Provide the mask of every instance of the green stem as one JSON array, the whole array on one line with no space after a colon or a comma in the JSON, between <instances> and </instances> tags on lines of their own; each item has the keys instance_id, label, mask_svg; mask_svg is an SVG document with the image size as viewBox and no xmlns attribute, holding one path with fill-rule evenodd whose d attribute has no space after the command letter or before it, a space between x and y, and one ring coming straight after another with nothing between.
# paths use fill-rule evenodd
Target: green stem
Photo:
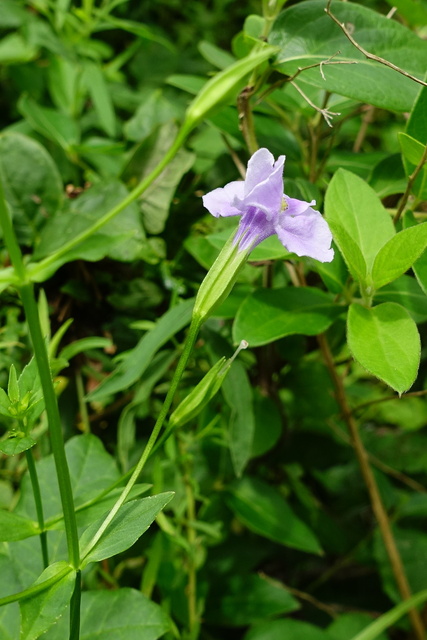
<instances>
[{"instance_id":1,"label":"green stem","mask_svg":"<svg viewBox=\"0 0 427 640\"><path fill-rule=\"evenodd\" d=\"M5 199L3 187L0 181L0 225L3 231L4 240L17 276L20 280L19 289L32 341L43 393L51 441L63 510L70 564L77 570L80 564L79 553L79 544L70 477L65 451L58 405L51 374L48 355L42 332L38 310L34 294L33 285L28 282L27 275L22 256L11 221Z\"/></svg>"},{"instance_id":2,"label":"green stem","mask_svg":"<svg viewBox=\"0 0 427 640\"><path fill-rule=\"evenodd\" d=\"M42 554L44 569L49 565L47 541L47 533L45 530L45 526L43 508L39 482L35 465L32 449L25 451L28 470L33 491L34 498L39 527L40 529L40 539Z\"/></svg>"},{"instance_id":3,"label":"green stem","mask_svg":"<svg viewBox=\"0 0 427 640\"><path fill-rule=\"evenodd\" d=\"M79 570L76 574L74 591L70 603L70 631L69 640L79 640L80 634L80 620L81 598L81 571Z\"/></svg>"},{"instance_id":4,"label":"green stem","mask_svg":"<svg viewBox=\"0 0 427 640\"><path fill-rule=\"evenodd\" d=\"M65 451L58 405L52 379L46 345L42 334L38 310L32 284L26 284L21 287L20 293L31 337L40 377L48 420L51 444L55 463L63 511L70 564L76 569L79 567L79 545L71 483Z\"/></svg>"},{"instance_id":5,"label":"green stem","mask_svg":"<svg viewBox=\"0 0 427 640\"><path fill-rule=\"evenodd\" d=\"M92 539L87 546L82 552L82 559L85 559L96 545L108 527L127 498L138 478L154 446L167 415L179 383L188 361L193 347L195 343L200 326L200 320L193 317L190 327L179 362L173 376L170 387L161 410L149 439L139 460L128 482L119 498Z\"/></svg>"},{"instance_id":6,"label":"green stem","mask_svg":"<svg viewBox=\"0 0 427 640\"><path fill-rule=\"evenodd\" d=\"M184 125L179 131L172 145L152 172L145 178L118 204L100 218L91 226L76 236L51 255L42 260L36 264L31 265L30 275L32 279L47 268L51 267L59 259L86 240L114 218L119 213L132 203L149 187L171 161L180 149L190 131L190 127Z\"/></svg>"}]
</instances>

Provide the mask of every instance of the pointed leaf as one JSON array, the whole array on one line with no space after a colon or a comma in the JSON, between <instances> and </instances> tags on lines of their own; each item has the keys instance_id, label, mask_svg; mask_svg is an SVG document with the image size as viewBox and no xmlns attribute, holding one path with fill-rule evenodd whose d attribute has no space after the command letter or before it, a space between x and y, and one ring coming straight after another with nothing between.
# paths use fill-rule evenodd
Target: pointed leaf
<instances>
[{"instance_id":1,"label":"pointed leaf","mask_svg":"<svg viewBox=\"0 0 427 640\"><path fill-rule=\"evenodd\" d=\"M383 381L398 392L402 393L412 386L416 378L420 359L420 339L416 325L405 309L396 303L387 302L372 308L366 308L356 303L350 306L347 325L348 335L348 345L355 359L369 372Z\"/></svg>"},{"instance_id":2,"label":"pointed leaf","mask_svg":"<svg viewBox=\"0 0 427 640\"><path fill-rule=\"evenodd\" d=\"M241 521L251 530L260 535L286 546L312 553L321 553L321 549L315 536L306 524L296 516L282 496L274 489L260 480L247 476L233 483L230 488L230 494L227 501L230 507Z\"/></svg>"},{"instance_id":3,"label":"pointed leaf","mask_svg":"<svg viewBox=\"0 0 427 640\"><path fill-rule=\"evenodd\" d=\"M332 303L332 298L327 294L317 289L307 287L301 288L286 287L278 289L262 289L248 296L239 308L233 328L233 340L237 343L243 339L248 341L251 346L259 346L291 334L316 335L326 330L342 312L342 308Z\"/></svg>"},{"instance_id":4,"label":"pointed leaf","mask_svg":"<svg viewBox=\"0 0 427 640\"><path fill-rule=\"evenodd\" d=\"M39 531L38 527L36 522L20 516L12 512L6 511L2 509L0 512L0 541L14 541L24 539L33 535L36 535Z\"/></svg>"},{"instance_id":5,"label":"pointed leaf","mask_svg":"<svg viewBox=\"0 0 427 640\"><path fill-rule=\"evenodd\" d=\"M368 273L370 272L375 258L381 247L391 238L395 235L395 230L391 219L374 190L361 178L350 172L340 169L335 174L330 183L325 198L325 217L332 227L339 225L359 248L367 265ZM353 264L352 251L345 237L337 235L335 240L349 265Z\"/></svg>"},{"instance_id":6,"label":"pointed leaf","mask_svg":"<svg viewBox=\"0 0 427 640\"><path fill-rule=\"evenodd\" d=\"M99 561L113 556L131 547L150 526L158 514L174 496L172 491L129 502L122 506L116 516L94 548L83 558L82 568L91 562ZM80 545L83 552L98 530L104 519L103 517L100 521L93 523L83 534L80 541Z\"/></svg>"},{"instance_id":7,"label":"pointed leaf","mask_svg":"<svg viewBox=\"0 0 427 640\"><path fill-rule=\"evenodd\" d=\"M21 631L20 640L35 640L41 636L61 615L69 602L73 591L75 579L75 571L71 570L63 577L51 587L35 596L24 600L20 603L21 615ZM68 566L66 562L58 562L45 569L35 584L42 582L60 573Z\"/></svg>"},{"instance_id":8,"label":"pointed leaf","mask_svg":"<svg viewBox=\"0 0 427 640\"><path fill-rule=\"evenodd\" d=\"M427 222L403 230L391 238L379 251L375 259L372 271L373 286L377 289L394 280L406 272L421 255L427 246Z\"/></svg>"}]
</instances>

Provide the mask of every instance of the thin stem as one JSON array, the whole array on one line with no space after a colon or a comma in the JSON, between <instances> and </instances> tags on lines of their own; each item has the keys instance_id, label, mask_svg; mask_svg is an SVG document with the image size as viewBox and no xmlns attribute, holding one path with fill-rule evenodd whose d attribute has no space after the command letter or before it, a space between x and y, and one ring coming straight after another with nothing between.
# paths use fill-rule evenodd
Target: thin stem
<instances>
[{"instance_id":1,"label":"thin stem","mask_svg":"<svg viewBox=\"0 0 427 640\"><path fill-rule=\"evenodd\" d=\"M79 569L76 573L75 584L74 590L71 598L70 605L70 629L69 640L79 640L80 634L80 620L81 598L81 572Z\"/></svg>"},{"instance_id":2,"label":"thin stem","mask_svg":"<svg viewBox=\"0 0 427 640\"><path fill-rule=\"evenodd\" d=\"M132 488L136 482L155 444L171 405L172 401L196 340L200 325L200 321L193 318L184 346L184 348L173 376L170 387L161 410L149 439L139 460L128 482L119 498L114 505L95 535L82 552L82 558L85 559L95 546L102 536L127 498Z\"/></svg>"},{"instance_id":3,"label":"thin stem","mask_svg":"<svg viewBox=\"0 0 427 640\"><path fill-rule=\"evenodd\" d=\"M328 341L324 334L318 335L318 341L322 355L334 385L336 398L349 431L360 468L370 498L371 506L379 526L383 541L398 588L403 600L411 599L411 592L404 568L393 534L389 518L385 508L373 473L369 463L369 459L360 436L356 422L348 404L343 382L336 370L335 365ZM425 640L425 630L419 612L414 608L408 612L415 635L418 640Z\"/></svg>"},{"instance_id":4,"label":"thin stem","mask_svg":"<svg viewBox=\"0 0 427 640\"><path fill-rule=\"evenodd\" d=\"M21 287L20 293L31 337L38 369L40 377L48 420L50 437L55 464L64 517L65 526L70 564L77 570L80 564L79 553L79 544L74 507L73 497L68 465L65 453L61 422L56 395L54 389L46 346L42 333L38 311L32 284L26 284Z\"/></svg>"},{"instance_id":5,"label":"thin stem","mask_svg":"<svg viewBox=\"0 0 427 640\"><path fill-rule=\"evenodd\" d=\"M199 623L197 609L197 578L195 556L197 539L194 524L196 520L196 513L193 483L191 473L191 463L185 443L181 440L180 447L183 470L183 479L185 488L187 517L186 528L187 539L189 550L187 558L187 573L188 577L187 590L188 618L188 631L187 640L193 640L198 636Z\"/></svg>"},{"instance_id":6,"label":"thin stem","mask_svg":"<svg viewBox=\"0 0 427 640\"><path fill-rule=\"evenodd\" d=\"M69 558L70 563L76 570L79 566L79 545L70 477L65 451L58 405L51 374L48 355L45 342L42 333L39 315L32 284L27 282L27 275L20 250L6 204L2 185L0 182L0 224L3 230L4 240L17 275L20 280L20 293L30 333L44 397L46 414L48 418L49 429L64 516Z\"/></svg>"},{"instance_id":7,"label":"thin stem","mask_svg":"<svg viewBox=\"0 0 427 640\"><path fill-rule=\"evenodd\" d=\"M329 16L340 28L344 34L354 47L358 50L368 59L373 60L390 68L410 79L426 87L427 83L390 62L383 58L370 53L366 50L352 37L345 24L340 22L338 18L331 12L330 7L332 0L328 0L327 6L324 10Z\"/></svg>"},{"instance_id":8,"label":"thin stem","mask_svg":"<svg viewBox=\"0 0 427 640\"><path fill-rule=\"evenodd\" d=\"M81 430L86 434L91 432L90 423L86 403L84 398L85 394L81 371L77 369L75 376L76 389L77 393L79 409L80 417L80 424Z\"/></svg>"},{"instance_id":9,"label":"thin stem","mask_svg":"<svg viewBox=\"0 0 427 640\"><path fill-rule=\"evenodd\" d=\"M33 449L25 450L25 452L28 470L33 491L34 498L39 527L40 529L40 539L44 569L49 565L47 539L47 533L45 530L45 526L43 508L39 482L35 465L33 454Z\"/></svg>"},{"instance_id":10,"label":"thin stem","mask_svg":"<svg viewBox=\"0 0 427 640\"><path fill-rule=\"evenodd\" d=\"M239 94L237 103L239 118L239 125L246 143L250 155L253 155L259 148L258 142L256 137L254 124L253 115L250 103L250 99L254 93L254 89L252 86L248 86Z\"/></svg>"},{"instance_id":11,"label":"thin stem","mask_svg":"<svg viewBox=\"0 0 427 640\"><path fill-rule=\"evenodd\" d=\"M418 175L422 169L427 160L427 144L420 160L418 164L412 173L409 177L406 189L403 195L401 200L397 211L392 221L396 224L399 219L405 208L411 192L414 183Z\"/></svg>"},{"instance_id":12,"label":"thin stem","mask_svg":"<svg viewBox=\"0 0 427 640\"><path fill-rule=\"evenodd\" d=\"M118 204L100 218L90 227L82 232L66 243L54 253L37 263L31 266L30 274L32 278L36 275L55 264L56 261L86 240L110 221L119 213L132 203L147 189L162 172L178 152L185 140L189 132L189 128L184 126L179 131L172 145L151 173L145 178Z\"/></svg>"}]
</instances>

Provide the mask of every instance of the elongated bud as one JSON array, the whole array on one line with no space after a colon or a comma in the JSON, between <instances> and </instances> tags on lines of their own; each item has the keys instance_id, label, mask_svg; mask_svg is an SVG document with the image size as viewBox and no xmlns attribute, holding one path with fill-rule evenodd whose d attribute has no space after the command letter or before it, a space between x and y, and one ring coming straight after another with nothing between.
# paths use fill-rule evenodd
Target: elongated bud
<instances>
[{"instance_id":1,"label":"elongated bud","mask_svg":"<svg viewBox=\"0 0 427 640\"><path fill-rule=\"evenodd\" d=\"M222 357L210 370L198 384L180 404L172 414L169 423L169 429L180 427L191 420L202 411L202 410L208 403L218 392L230 368L232 363L242 349L247 349L248 343L244 340L242 340L234 355L229 359Z\"/></svg>"},{"instance_id":2,"label":"elongated bud","mask_svg":"<svg viewBox=\"0 0 427 640\"><path fill-rule=\"evenodd\" d=\"M246 250L239 250L238 246L233 242L235 234L233 233L223 248L202 282L197 295L193 311L193 315L199 322L203 322L213 311L218 306L226 299L234 284L240 270L244 265L250 253L250 249Z\"/></svg>"},{"instance_id":3,"label":"elongated bud","mask_svg":"<svg viewBox=\"0 0 427 640\"><path fill-rule=\"evenodd\" d=\"M236 62L217 74L205 84L195 99L191 102L187 110L183 127L191 129L195 126L211 111L220 103L229 98L230 93L238 87L240 82L254 69L273 55L278 52L279 48L265 44L262 49Z\"/></svg>"}]
</instances>

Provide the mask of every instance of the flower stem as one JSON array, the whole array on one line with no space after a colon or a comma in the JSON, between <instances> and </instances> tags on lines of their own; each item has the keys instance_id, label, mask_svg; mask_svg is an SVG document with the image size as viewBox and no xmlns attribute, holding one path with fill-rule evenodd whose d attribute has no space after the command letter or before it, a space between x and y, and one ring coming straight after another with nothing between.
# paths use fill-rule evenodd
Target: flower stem
<instances>
[{"instance_id":1,"label":"flower stem","mask_svg":"<svg viewBox=\"0 0 427 640\"><path fill-rule=\"evenodd\" d=\"M69 640L79 640L80 634L80 620L81 598L81 572L79 569L76 573L75 584L74 590L71 598L70 605L70 629Z\"/></svg>"},{"instance_id":2,"label":"flower stem","mask_svg":"<svg viewBox=\"0 0 427 640\"><path fill-rule=\"evenodd\" d=\"M31 266L31 276L32 278L46 269L54 265L56 261L83 242L109 222L119 213L136 200L154 181L163 171L175 156L183 144L189 132L189 128L184 126L179 131L172 145L151 173L145 178L119 203L101 217L91 226L66 243L55 252L39 262Z\"/></svg>"},{"instance_id":3,"label":"flower stem","mask_svg":"<svg viewBox=\"0 0 427 640\"><path fill-rule=\"evenodd\" d=\"M51 374L48 355L45 342L42 333L39 315L34 293L33 285L27 281L27 274L6 203L2 184L0 181L0 225L3 231L4 240L17 276L20 282L17 286L19 290L29 329L41 382L48 420L51 443L55 463L64 517L70 565L76 570L79 566L79 545L71 483L64 445L58 405Z\"/></svg>"},{"instance_id":4,"label":"flower stem","mask_svg":"<svg viewBox=\"0 0 427 640\"><path fill-rule=\"evenodd\" d=\"M94 536L87 546L82 552L82 559L84 560L96 545L111 522L127 498L138 478L155 444L165 420L179 383L188 361L197 337L201 322L193 316L189 331L184 344L184 348L173 376L170 387L149 439L139 460L129 480L115 504Z\"/></svg>"},{"instance_id":5,"label":"flower stem","mask_svg":"<svg viewBox=\"0 0 427 640\"><path fill-rule=\"evenodd\" d=\"M337 372L328 341L325 334L318 335L318 341L322 355L334 385L336 398L349 431L365 484L369 494L372 509L378 523L383 541L398 588L403 600L410 600L411 592L404 568L393 534L389 518L385 508L373 473L369 461L368 454L363 445L354 416L348 404L342 379ZM425 630L419 612L414 608L408 611L415 637L419 640L425 640Z\"/></svg>"},{"instance_id":6,"label":"flower stem","mask_svg":"<svg viewBox=\"0 0 427 640\"><path fill-rule=\"evenodd\" d=\"M44 569L49 565L47 541L47 533L45 530L44 515L39 483L32 450L30 449L25 451L28 470L33 491L34 498L39 527L40 529L40 539L42 554Z\"/></svg>"}]
</instances>

